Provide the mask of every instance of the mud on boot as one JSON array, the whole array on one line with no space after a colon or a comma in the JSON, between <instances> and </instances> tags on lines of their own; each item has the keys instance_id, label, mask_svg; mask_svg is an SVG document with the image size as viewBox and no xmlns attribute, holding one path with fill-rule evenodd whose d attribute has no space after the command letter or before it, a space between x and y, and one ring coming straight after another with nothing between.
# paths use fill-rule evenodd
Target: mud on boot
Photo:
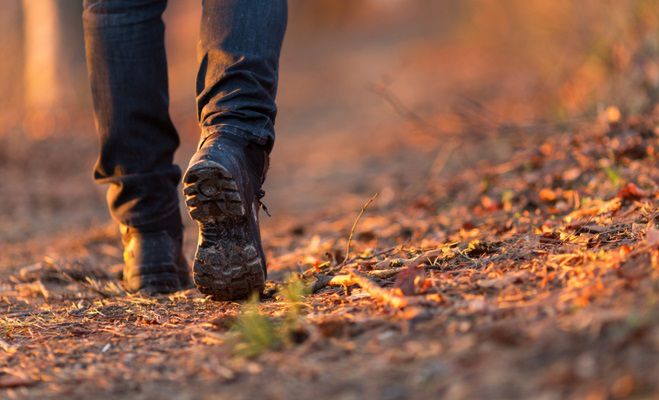
<instances>
[{"instance_id":1,"label":"mud on boot","mask_svg":"<svg viewBox=\"0 0 659 400\"><path fill-rule=\"evenodd\" d=\"M260 187L267 157L265 151L257 149L247 149L248 143L217 135L208 138L193 157L183 180L185 200L191 216L199 225L199 239L193 266L193 281L201 292L219 300L236 300L245 299L255 292L260 294L265 287L266 264L260 236L258 219Z\"/></svg>"}]
</instances>

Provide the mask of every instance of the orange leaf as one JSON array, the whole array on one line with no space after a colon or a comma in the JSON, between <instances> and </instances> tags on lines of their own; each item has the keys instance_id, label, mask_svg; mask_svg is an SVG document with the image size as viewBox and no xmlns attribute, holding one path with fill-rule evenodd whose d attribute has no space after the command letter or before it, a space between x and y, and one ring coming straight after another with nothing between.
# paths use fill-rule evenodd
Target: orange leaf
<instances>
[{"instance_id":1,"label":"orange leaf","mask_svg":"<svg viewBox=\"0 0 659 400\"><path fill-rule=\"evenodd\" d=\"M417 293L417 283L424 279L424 272L421 268L412 266L408 266L399 273L394 284L394 288L399 290L404 295L412 295Z\"/></svg>"},{"instance_id":2,"label":"orange leaf","mask_svg":"<svg viewBox=\"0 0 659 400\"><path fill-rule=\"evenodd\" d=\"M539 195L540 199L546 202L551 202L556 201L557 197L556 193L552 190L547 188L544 188L540 190Z\"/></svg>"},{"instance_id":3,"label":"orange leaf","mask_svg":"<svg viewBox=\"0 0 659 400\"><path fill-rule=\"evenodd\" d=\"M650 196L648 192L644 190L639 188L635 184L630 182L618 191L617 197L624 199L634 200Z\"/></svg>"},{"instance_id":4,"label":"orange leaf","mask_svg":"<svg viewBox=\"0 0 659 400\"><path fill-rule=\"evenodd\" d=\"M488 196L484 195L483 195L480 200L482 206L483 206L484 210L492 212L497 210L501 207L500 206L497 202Z\"/></svg>"}]
</instances>

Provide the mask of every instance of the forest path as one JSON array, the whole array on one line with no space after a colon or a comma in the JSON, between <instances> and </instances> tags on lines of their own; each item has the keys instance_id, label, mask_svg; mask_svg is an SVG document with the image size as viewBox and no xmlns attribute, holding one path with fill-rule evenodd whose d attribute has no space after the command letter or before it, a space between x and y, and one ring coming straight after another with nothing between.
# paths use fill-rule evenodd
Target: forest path
<instances>
[{"instance_id":1,"label":"forest path","mask_svg":"<svg viewBox=\"0 0 659 400\"><path fill-rule=\"evenodd\" d=\"M505 161L473 164L448 177L429 177L416 172L398 175L357 218L373 187L365 187L345 199L337 192L331 210L282 214L265 223L264 234L272 282L261 303L217 303L193 290L150 298L124 292L117 277L122 256L115 227L103 223L68 231L63 220L53 233L26 241L8 240L0 253L1 278L0 392L7 398L88 398L92 392L98 398L421 398L651 398L659 395L656 367L659 362L659 134L657 116L646 116L549 136L540 146L521 142ZM32 185L20 195L38 205L42 195L68 191L83 176L74 161L58 168L74 177L51 191ZM369 165L377 171L389 156L399 165L413 153L382 148L382 158ZM79 210L98 208L98 194L80 192ZM3 226L19 225L29 209L16 208L15 221L3 220ZM188 256L194 251L195 230L189 226L185 246ZM5 187L19 188L21 182L4 182ZM63 203L63 211L77 205Z\"/></svg>"}]
</instances>

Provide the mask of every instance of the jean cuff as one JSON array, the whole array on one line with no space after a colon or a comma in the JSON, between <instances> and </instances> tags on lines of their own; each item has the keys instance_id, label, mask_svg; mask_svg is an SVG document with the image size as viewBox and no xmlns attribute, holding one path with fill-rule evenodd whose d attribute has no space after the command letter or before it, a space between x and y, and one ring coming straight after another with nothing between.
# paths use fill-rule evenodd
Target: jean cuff
<instances>
[{"instance_id":1,"label":"jean cuff","mask_svg":"<svg viewBox=\"0 0 659 400\"><path fill-rule=\"evenodd\" d=\"M179 204L177 203L172 207L167 209L164 213L160 213L157 217L150 216L140 217L131 217L122 219L118 218L114 219L122 225L126 225L143 232L178 229L182 229L182 222Z\"/></svg>"},{"instance_id":2,"label":"jean cuff","mask_svg":"<svg viewBox=\"0 0 659 400\"><path fill-rule=\"evenodd\" d=\"M269 150L271 149L274 142L274 130L270 127L266 127L254 130L250 130L231 124L217 124L215 125L202 127L201 143L209 136L213 134L220 134L224 133L236 136L265 147Z\"/></svg>"}]
</instances>

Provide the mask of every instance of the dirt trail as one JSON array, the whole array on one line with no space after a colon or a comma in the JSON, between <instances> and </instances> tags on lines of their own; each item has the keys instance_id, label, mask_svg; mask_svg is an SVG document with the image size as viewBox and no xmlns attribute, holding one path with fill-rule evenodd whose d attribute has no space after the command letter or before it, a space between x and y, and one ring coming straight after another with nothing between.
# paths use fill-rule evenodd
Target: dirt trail
<instances>
[{"instance_id":1,"label":"dirt trail","mask_svg":"<svg viewBox=\"0 0 659 400\"><path fill-rule=\"evenodd\" d=\"M213 302L193 290L152 298L124 293L117 278L121 256L116 229L111 225L78 226L78 234L62 234L3 245L0 257L1 350L0 390L6 398L104 398L423 398L651 398L659 396L656 367L659 363L659 139L658 116L646 116L552 135L538 147L522 140L506 161L475 164L446 178L426 178L416 170L383 188L357 224L349 247L347 241L358 213L370 193L335 202L329 211L279 215L265 224L264 233L273 283L260 305ZM98 210L99 197L82 195L78 210ZM194 227L189 227L185 245L188 256L194 251ZM399 163L415 151L382 153ZM61 203L65 216L75 206ZM292 273L301 275L301 281L289 281ZM65 232L66 221L58 223L58 232ZM303 288L316 285L313 295ZM39 198L28 189L26 198Z\"/></svg>"}]
</instances>

